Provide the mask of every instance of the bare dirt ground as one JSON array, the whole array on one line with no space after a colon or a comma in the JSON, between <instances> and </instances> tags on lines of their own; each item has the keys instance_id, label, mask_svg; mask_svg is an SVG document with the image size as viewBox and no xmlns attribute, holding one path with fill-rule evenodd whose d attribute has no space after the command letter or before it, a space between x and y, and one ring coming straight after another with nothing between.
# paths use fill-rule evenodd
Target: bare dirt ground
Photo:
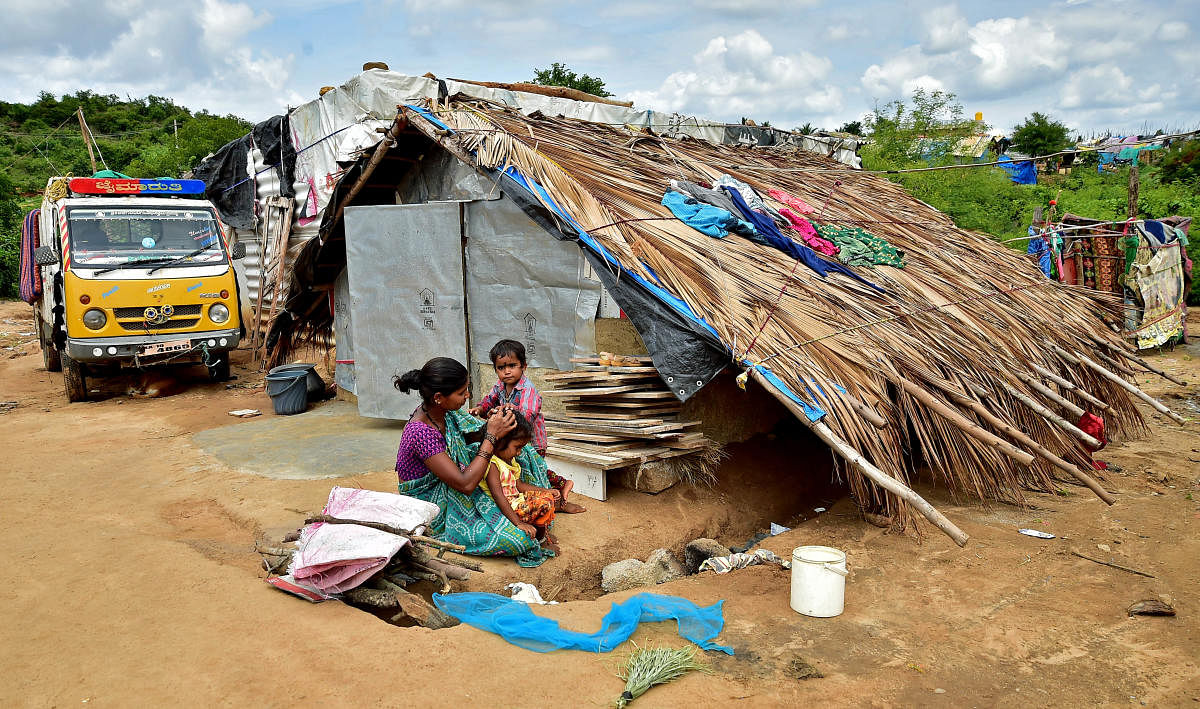
<instances>
[{"instance_id":1,"label":"bare dirt ground","mask_svg":"<svg viewBox=\"0 0 1200 709\"><path fill-rule=\"evenodd\" d=\"M66 404L60 375L44 372L26 305L0 302L0 403L0 436L6 460L0 468L0 504L6 512L5 582L0 589L0 703L6 706L302 705L409 706L607 706L623 689L613 672L621 657L570 651L536 655L468 626L440 631L395 627L338 602L310 605L268 587L252 546L256 538L277 536L321 506L332 483L393 491L395 474L383 470L332 480L273 480L231 472L189 442L191 432L238 423L227 410L271 407L255 376L237 366L244 387L204 382L199 368L185 392L161 399L129 399L126 381L106 382L96 402ZM784 556L801 544L826 544L848 551L847 612L834 619L805 618L788 609L789 573L768 567L690 577L652 589L708 604L724 599L726 627L719 639L735 648L732 658L710 654L713 669L652 690L637 702L643 707L788 706L811 702L840 706L1198 706L1200 694L1200 422L1181 427L1146 410L1153 432L1144 440L1116 442L1100 456L1123 467L1106 480L1119 502L1109 509L1084 488L1063 485L1063 495L1029 494L1027 508L952 500L940 490L919 489L973 538L963 550L926 525L923 541L868 526L846 499L763 545ZM677 487L655 498L625 491L558 525L566 554L531 572L494 560L476 587L496 590L508 579L530 580L570 602L537 611L590 632L620 593L596 598L599 566L703 533L738 544L763 521L812 512L803 490L826 478L827 455L765 452L710 491ZM1188 381L1186 389L1146 375L1138 381L1179 412L1200 419L1200 345L1155 355L1156 364ZM1137 600L1164 597L1178 608L1178 617L1128 617L1124 609ZM681 643L670 623L639 629L638 643ZM1071 550L1143 570L1151 579L1071 556ZM1059 538L1041 541L1015 533L1020 526L1053 532ZM801 679L811 665L825 677Z\"/></svg>"}]
</instances>

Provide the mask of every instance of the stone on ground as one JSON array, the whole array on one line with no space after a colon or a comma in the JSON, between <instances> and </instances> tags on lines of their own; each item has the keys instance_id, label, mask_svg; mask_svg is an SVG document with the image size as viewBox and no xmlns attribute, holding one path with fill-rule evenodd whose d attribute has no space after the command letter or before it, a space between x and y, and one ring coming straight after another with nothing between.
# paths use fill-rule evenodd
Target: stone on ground
<instances>
[{"instance_id":1,"label":"stone on ground","mask_svg":"<svg viewBox=\"0 0 1200 709\"><path fill-rule=\"evenodd\" d=\"M731 553L729 548L710 538L698 538L688 543L685 547L685 566L688 574L694 574L698 572L701 563L709 558L726 556Z\"/></svg>"}]
</instances>

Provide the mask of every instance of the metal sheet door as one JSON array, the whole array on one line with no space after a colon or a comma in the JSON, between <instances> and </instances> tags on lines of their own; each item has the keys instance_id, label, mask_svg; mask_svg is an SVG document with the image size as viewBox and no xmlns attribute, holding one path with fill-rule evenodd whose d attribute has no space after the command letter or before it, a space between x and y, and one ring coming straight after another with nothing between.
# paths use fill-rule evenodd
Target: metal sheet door
<instances>
[{"instance_id":1,"label":"metal sheet door","mask_svg":"<svg viewBox=\"0 0 1200 709\"><path fill-rule=\"evenodd\" d=\"M456 202L350 207L345 211L346 254L359 414L367 417L406 420L421 402L416 393L405 395L393 388L392 377L422 365L431 357L446 356L467 363L467 350L460 204Z\"/></svg>"}]
</instances>

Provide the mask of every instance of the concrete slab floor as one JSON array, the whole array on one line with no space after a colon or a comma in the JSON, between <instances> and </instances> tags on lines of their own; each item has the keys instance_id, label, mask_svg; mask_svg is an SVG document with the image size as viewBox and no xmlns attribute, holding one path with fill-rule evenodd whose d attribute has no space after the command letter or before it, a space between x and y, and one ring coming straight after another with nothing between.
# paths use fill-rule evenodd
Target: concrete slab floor
<instances>
[{"instance_id":1,"label":"concrete slab floor","mask_svg":"<svg viewBox=\"0 0 1200 709\"><path fill-rule=\"evenodd\" d=\"M237 471L275 479L311 479L332 478L393 469L404 422L359 417L355 404L342 401L329 401L300 414L289 416L268 416L196 433L191 437L194 444Z\"/></svg>"}]
</instances>

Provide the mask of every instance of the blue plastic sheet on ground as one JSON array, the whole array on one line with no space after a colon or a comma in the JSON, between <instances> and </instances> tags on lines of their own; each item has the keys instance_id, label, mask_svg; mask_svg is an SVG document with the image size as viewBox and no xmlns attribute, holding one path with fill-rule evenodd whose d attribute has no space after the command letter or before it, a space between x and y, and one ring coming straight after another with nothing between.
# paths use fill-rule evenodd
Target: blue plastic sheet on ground
<instances>
[{"instance_id":1,"label":"blue plastic sheet on ground","mask_svg":"<svg viewBox=\"0 0 1200 709\"><path fill-rule=\"evenodd\" d=\"M717 650L733 655L733 649L711 642L723 629L723 600L703 608L684 598L650 593L639 593L622 602L615 603L603 619L600 630L592 634L562 629L557 621L535 615L528 604L495 594L469 592L453 594L433 594L433 602L440 610L474 627L499 635L510 643L538 652L548 652L558 649L574 649L600 653L611 651L627 640L642 622L676 620L680 636L707 650Z\"/></svg>"},{"instance_id":2,"label":"blue plastic sheet on ground","mask_svg":"<svg viewBox=\"0 0 1200 709\"><path fill-rule=\"evenodd\" d=\"M999 158L1000 167L1006 171L1013 182L1019 184L1037 184L1037 176L1034 162L1029 160L1019 161L1015 161L1006 155Z\"/></svg>"}]
</instances>

